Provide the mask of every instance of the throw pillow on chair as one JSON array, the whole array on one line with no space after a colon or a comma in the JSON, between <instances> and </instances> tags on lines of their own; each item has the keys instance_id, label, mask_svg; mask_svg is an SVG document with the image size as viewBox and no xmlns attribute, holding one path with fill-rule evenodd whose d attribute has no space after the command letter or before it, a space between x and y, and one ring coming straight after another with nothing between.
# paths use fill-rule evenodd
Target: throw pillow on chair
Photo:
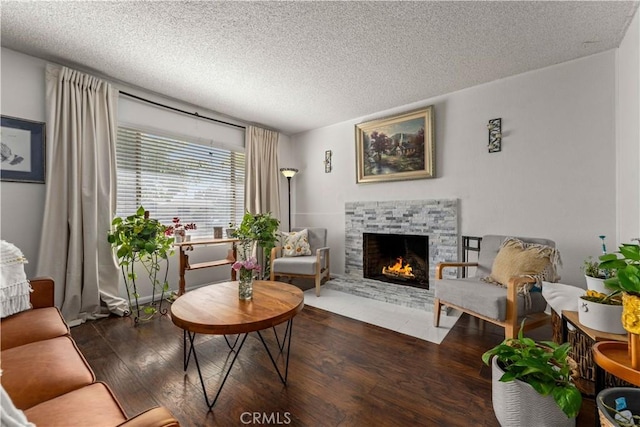
<instances>
[{"instance_id":1,"label":"throw pillow on chair","mask_svg":"<svg viewBox=\"0 0 640 427\"><path fill-rule=\"evenodd\" d=\"M308 229L304 229L300 231L288 232L281 232L284 239L283 248L283 256L287 257L304 256L311 255L310 245L308 239Z\"/></svg>"}]
</instances>

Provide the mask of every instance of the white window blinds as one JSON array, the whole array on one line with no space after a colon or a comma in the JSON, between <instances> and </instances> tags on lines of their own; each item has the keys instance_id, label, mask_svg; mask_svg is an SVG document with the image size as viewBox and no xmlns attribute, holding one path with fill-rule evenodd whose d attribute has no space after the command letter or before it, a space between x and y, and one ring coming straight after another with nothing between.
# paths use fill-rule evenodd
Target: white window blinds
<instances>
[{"instance_id":1,"label":"white window blinds","mask_svg":"<svg viewBox=\"0 0 640 427\"><path fill-rule=\"evenodd\" d=\"M244 210L245 154L228 149L205 145L125 127L119 127L117 145L117 216L127 216L133 214L140 205L150 212L151 216L166 225L171 225L173 217L179 217L182 224L195 223L198 229L189 233L194 236L213 237L213 226L226 227L229 222L240 223Z\"/></svg>"}]
</instances>

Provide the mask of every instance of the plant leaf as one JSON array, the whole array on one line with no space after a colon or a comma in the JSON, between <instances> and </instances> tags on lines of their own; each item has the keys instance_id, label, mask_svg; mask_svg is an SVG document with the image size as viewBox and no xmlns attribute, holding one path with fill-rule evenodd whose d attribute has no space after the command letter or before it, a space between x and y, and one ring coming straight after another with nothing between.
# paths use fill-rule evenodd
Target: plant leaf
<instances>
[{"instance_id":1,"label":"plant leaf","mask_svg":"<svg viewBox=\"0 0 640 427\"><path fill-rule=\"evenodd\" d=\"M554 399L558 405L569 418L573 418L577 416L580 410L582 403L582 396L575 386L568 386L564 387L554 387L552 394Z\"/></svg>"}]
</instances>

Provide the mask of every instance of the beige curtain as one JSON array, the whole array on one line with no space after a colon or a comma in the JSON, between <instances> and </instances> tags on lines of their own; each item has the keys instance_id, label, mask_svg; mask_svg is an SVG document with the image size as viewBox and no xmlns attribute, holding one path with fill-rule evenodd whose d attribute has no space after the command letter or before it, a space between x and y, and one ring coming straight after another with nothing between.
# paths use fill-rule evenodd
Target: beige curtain
<instances>
[{"instance_id":1,"label":"beige curtain","mask_svg":"<svg viewBox=\"0 0 640 427\"><path fill-rule=\"evenodd\" d=\"M245 136L246 169L245 180L245 208L250 212L256 214L270 212L274 218L280 218L279 174L277 153L279 133L273 131L251 126L247 126Z\"/></svg>"},{"instance_id":2,"label":"beige curtain","mask_svg":"<svg viewBox=\"0 0 640 427\"><path fill-rule=\"evenodd\" d=\"M62 301L61 310L66 320L73 325L101 315L101 298L112 313L122 315L127 308L126 301L117 295L120 273L107 240L107 235L116 205L116 177L115 150L118 91L109 84L96 78L65 67L46 65L47 150L46 200L37 271L39 275L54 277L56 285L56 301Z\"/></svg>"}]
</instances>

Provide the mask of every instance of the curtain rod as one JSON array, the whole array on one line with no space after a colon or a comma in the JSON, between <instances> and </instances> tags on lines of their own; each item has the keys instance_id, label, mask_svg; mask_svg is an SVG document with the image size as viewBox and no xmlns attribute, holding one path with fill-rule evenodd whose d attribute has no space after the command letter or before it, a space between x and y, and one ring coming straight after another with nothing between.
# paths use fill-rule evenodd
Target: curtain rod
<instances>
[{"instance_id":1,"label":"curtain rod","mask_svg":"<svg viewBox=\"0 0 640 427\"><path fill-rule=\"evenodd\" d=\"M150 100L128 93L129 92L120 91L119 93L126 96L148 103L158 106L185 114L208 120L230 126L242 129L246 129L246 127L216 119L200 115L196 112L190 112L173 107Z\"/></svg>"}]
</instances>

